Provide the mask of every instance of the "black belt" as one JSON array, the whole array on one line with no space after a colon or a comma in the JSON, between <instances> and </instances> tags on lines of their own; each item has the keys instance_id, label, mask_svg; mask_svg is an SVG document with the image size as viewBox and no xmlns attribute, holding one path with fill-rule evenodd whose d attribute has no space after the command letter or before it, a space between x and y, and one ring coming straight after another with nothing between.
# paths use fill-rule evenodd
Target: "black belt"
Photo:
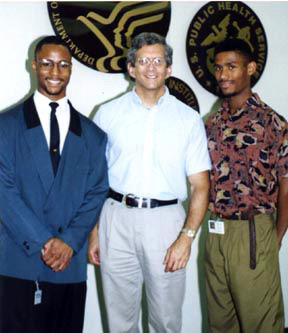
<instances>
[{"instance_id":1,"label":"black belt","mask_svg":"<svg viewBox=\"0 0 288 333\"><path fill-rule=\"evenodd\" d=\"M125 205L129 208L135 207L140 208L152 208L170 205L177 204L178 200L177 199L169 200L163 200L151 199L139 197L137 197L133 194L128 194L124 195L115 191L109 188L108 197L112 198L117 201L125 203Z\"/></svg>"},{"instance_id":2,"label":"black belt","mask_svg":"<svg viewBox=\"0 0 288 333\"><path fill-rule=\"evenodd\" d=\"M254 270L256 267L256 232L254 216L259 214L261 213L257 211L255 212L251 212L247 211L249 212L237 212L230 215L228 215L216 214L221 218L223 218L231 220L248 220L249 222L249 232L250 252L250 268Z\"/></svg>"},{"instance_id":3,"label":"black belt","mask_svg":"<svg viewBox=\"0 0 288 333\"><path fill-rule=\"evenodd\" d=\"M262 213L259 212L257 211L252 214L248 212L237 212L230 215L218 214L217 212L216 214L218 217L231 220L250 220L248 219L252 216L254 216Z\"/></svg>"}]
</instances>

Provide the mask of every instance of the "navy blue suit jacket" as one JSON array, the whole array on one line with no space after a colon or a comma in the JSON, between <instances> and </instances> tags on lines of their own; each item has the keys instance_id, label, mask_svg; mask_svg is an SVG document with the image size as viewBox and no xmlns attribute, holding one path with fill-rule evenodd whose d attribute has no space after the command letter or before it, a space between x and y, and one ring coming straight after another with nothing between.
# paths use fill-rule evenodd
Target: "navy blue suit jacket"
<instances>
[{"instance_id":1,"label":"navy blue suit jacket","mask_svg":"<svg viewBox=\"0 0 288 333\"><path fill-rule=\"evenodd\" d=\"M98 218L108 190L108 180L105 153L107 138L106 134L91 121L76 111L69 102L71 116L69 130L66 137L56 177L54 175L47 143L33 100L33 96L9 111L0 114L0 275L57 283L71 283L80 282L86 280L87 260L87 239ZM41 258L41 248L52 236L62 239L74 249L74 254L68 268L62 272L54 272L44 264Z\"/></svg>"}]
</instances>

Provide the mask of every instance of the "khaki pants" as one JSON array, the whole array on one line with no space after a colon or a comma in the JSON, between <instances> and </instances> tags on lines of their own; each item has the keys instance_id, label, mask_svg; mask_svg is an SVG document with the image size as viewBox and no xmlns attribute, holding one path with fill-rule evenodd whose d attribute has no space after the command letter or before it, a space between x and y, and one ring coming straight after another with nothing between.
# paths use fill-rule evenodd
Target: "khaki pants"
<instances>
[{"instance_id":1,"label":"khaki pants","mask_svg":"<svg viewBox=\"0 0 288 333\"><path fill-rule=\"evenodd\" d=\"M205 266L206 280L206 290L208 305L208 313L210 332L233 333L284 333L284 315L278 258L278 244L275 224L271 215L262 214L255 216L256 238L256 269L252 270L249 266L250 256L249 233L249 222L221 219L224 223L225 234L223 235L209 233L206 242ZM211 219L215 219L212 213Z\"/></svg>"},{"instance_id":2,"label":"khaki pants","mask_svg":"<svg viewBox=\"0 0 288 333\"><path fill-rule=\"evenodd\" d=\"M99 228L99 236L101 271L106 308L110 333L134 333L139 332L138 326L143 282L145 287L148 309L148 324L150 333L180 333L182 321L182 307L184 298L186 274L184 270L165 273L163 263L168 247L177 239L185 219L185 212L181 204L173 205L150 209L128 208L123 204L108 197L101 212Z\"/></svg>"}]
</instances>

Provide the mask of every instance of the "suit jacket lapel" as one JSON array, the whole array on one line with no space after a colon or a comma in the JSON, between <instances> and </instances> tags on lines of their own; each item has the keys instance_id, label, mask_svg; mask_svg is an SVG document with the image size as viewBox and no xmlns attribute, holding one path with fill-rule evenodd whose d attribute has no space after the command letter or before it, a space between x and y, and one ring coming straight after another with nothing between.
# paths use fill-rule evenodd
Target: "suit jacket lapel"
<instances>
[{"instance_id":1,"label":"suit jacket lapel","mask_svg":"<svg viewBox=\"0 0 288 333\"><path fill-rule=\"evenodd\" d=\"M75 168L81 157L85 148L84 141L82 135L82 130L80 118L78 112L74 109L72 105L69 100L70 110L70 119L69 130L66 137L57 172L56 179L59 177L62 181L66 181L75 174Z\"/></svg>"},{"instance_id":2,"label":"suit jacket lapel","mask_svg":"<svg viewBox=\"0 0 288 333\"><path fill-rule=\"evenodd\" d=\"M27 100L25 101L23 106L24 118L26 125L26 131L24 131L24 135L33 156L34 161L40 177L46 192L50 196L52 189L54 185L58 188L57 184L61 184L61 182L69 181L70 177L73 177L75 168L81 157L85 148L82 132L80 117L69 101L70 109L70 120L69 129L66 137L57 172L56 177L54 177L48 146L45 137L33 99L33 95Z\"/></svg>"},{"instance_id":3,"label":"suit jacket lapel","mask_svg":"<svg viewBox=\"0 0 288 333\"><path fill-rule=\"evenodd\" d=\"M50 156L47 143L40 121L33 99L33 95L27 100L25 101L23 106L24 118L26 125L26 131L24 131L25 138L33 156L35 164L44 187L47 194L48 194L53 183L54 177Z\"/></svg>"}]
</instances>

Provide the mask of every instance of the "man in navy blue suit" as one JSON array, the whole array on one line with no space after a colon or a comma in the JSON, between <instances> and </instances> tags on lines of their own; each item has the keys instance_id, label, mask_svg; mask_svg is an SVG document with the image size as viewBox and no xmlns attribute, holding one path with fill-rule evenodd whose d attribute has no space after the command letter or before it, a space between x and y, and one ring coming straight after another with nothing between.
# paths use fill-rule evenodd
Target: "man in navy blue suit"
<instances>
[{"instance_id":1,"label":"man in navy blue suit","mask_svg":"<svg viewBox=\"0 0 288 333\"><path fill-rule=\"evenodd\" d=\"M88 235L98 219L108 188L107 168L105 154L107 135L91 121L75 110L66 96L66 89L70 79L72 63L70 50L56 35L42 38L36 46L32 68L37 77L38 87L35 93L22 103L8 111L0 114L0 333L7 333L75 333L82 333L86 293L87 245Z\"/></svg>"}]
</instances>

